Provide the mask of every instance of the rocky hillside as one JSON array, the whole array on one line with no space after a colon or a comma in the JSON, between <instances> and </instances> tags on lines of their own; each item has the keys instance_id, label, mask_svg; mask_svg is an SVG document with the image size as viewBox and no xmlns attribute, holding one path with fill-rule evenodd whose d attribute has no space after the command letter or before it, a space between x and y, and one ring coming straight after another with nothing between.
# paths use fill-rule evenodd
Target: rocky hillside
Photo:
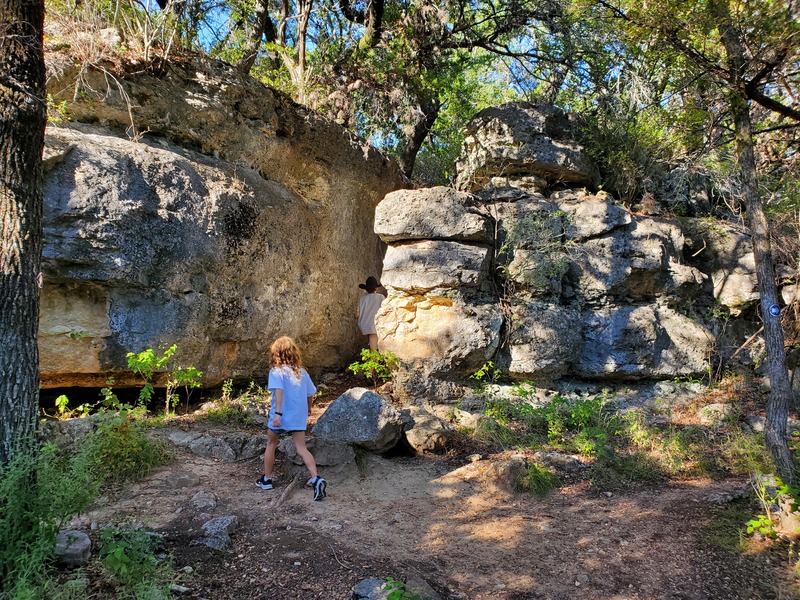
<instances>
[{"instance_id":1,"label":"rocky hillside","mask_svg":"<svg viewBox=\"0 0 800 600\"><path fill-rule=\"evenodd\" d=\"M57 100L68 99L68 121L49 129L47 138L44 278L40 338L43 386L102 386L110 374L122 385L131 380L125 354L178 345L177 362L202 369L208 387L230 378L246 381L265 373L267 347L283 333L297 338L313 371L340 367L350 360L362 342L353 317L361 280L378 274L390 293L378 317L381 345L399 356L398 394L413 401L453 401L469 387L469 376L489 361L513 376L542 382L562 379L631 380L693 377L707 373L756 329L748 309L757 298L752 254L746 232L702 218L676 220L645 210L632 211L598 188L598 170L578 143L575 119L556 108L514 104L484 110L470 123L453 188L411 189L393 162L340 127L318 117L220 63L187 58L157 74L142 72L112 78L104 68L58 69L49 82Z\"/></svg>"},{"instance_id":2,"label":"rocky hillside","mask_svg":"<svg viewBox=\"0 0 800 600\"><path fill-rule=\"evenodd\" d=\"M266 373L268 345L279 335L295 336L312 368L338 367L353 356L360 341L353 314L361 280L380 271L383 248L373 229L374 208L386 193L408 184L394 163L340 127L319 118L221 63L194 59L191 63L172 64L160 76L143 72L116 78L99 67L81 72L63 68L49 83L57 102L68 97L68 122L48 129L46 159L44 280L40 333L42 386L100 386L112 373L120 385L130 378L125 353L178 345L177 362L202 369L206 386L231 377L246 381Z\"/></svg>"},{"instance_id":3,"label":"rocky hillside","mask_svg":"<svg viewBox=\"0 0 800 600\"><path fill-rule=\"evenodd\" d=\"M375 230L389 246L384 262L383 283L390 293L378 316L381 345L399 357L402 370L396 380L399 393L411 401L447 401L462 396L472 383L468 377L488 362L517 378L546 382L566 378L613 381L703 376L715 368L717 359L730 354L756 327L745 318L737 327L728 327L731 316L741 313L758 298L753 259L748 236L723 223L700 218L678 220L629 210L605 192L589 192L597 182L597 168L579 146L573 121L557 108L511 104L485 110L469 124L455 189L395 190L377 208Z\"/></svg>"}]
</instances>

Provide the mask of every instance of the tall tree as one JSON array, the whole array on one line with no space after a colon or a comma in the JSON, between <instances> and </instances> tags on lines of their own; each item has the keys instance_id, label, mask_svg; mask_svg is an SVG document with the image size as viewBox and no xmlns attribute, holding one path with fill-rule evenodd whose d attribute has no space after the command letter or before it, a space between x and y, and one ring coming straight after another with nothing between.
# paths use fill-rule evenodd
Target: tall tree
<instances>
[{"instance_id":1,"label":"tall tree","mask_svg":"<svg viewBox=\"0 0 800 600\"><path fill-rule=\"evenodd\" d=\"M767 354L766 368L771 386L767 410L766 441L781 476L788 480L795 480L794 465L787 438L787 418L792 393L785 360L784 335L776 309L779 300L770 239L770 228L760 191L754 149L753 106L758 105L773 120L768 129L797 127L800 120L798 105L800 52L800 22L797 3L768 0L702 0L674 0L642 4L625 0L614 4L601 0L600 4L628 26L628 31L634 40L653 48L653 54L662 54L667 47L693 69L695 80L703 82L708 113L724 113L714 115L717 122L728 123L734 139L739 191L744 203L752 236ZM707 98L713 93L714 105Z\"/></svg>"},{"instance_id":2,"label":"tall tree","mask_svg":"<svg viewBox=\"0 0 800 600\"><path fill-rule=\"evenodd\" d=\"M38 279L41 259L43 194L42 175L42 157L46 116L43 40L44 0L0 0L0 463L5 463L20 446L29 442L35 429L39 386L37 338L38 330L39 298Z\"/></svg>"}]
</instances>

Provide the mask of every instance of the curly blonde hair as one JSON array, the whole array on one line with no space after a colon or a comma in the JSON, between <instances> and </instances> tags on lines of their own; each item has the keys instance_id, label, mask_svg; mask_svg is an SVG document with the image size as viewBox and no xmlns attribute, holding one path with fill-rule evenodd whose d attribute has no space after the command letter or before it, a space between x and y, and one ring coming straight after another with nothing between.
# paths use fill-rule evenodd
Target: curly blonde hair
<instances>
[{"instance_id":1,"label":"curly blonde hair","mask_svg":"<svg viewBox=\"0 0 800 600\"><path fill-rule=\"evenodd\" d=\"M302 361L302 357L299 349L292 338L286 336L282 336L274 341L270 348L270 367L276 367L289 366L298 378L300 375L300 370L303 366Z\"/></svg>"}]
</instances>

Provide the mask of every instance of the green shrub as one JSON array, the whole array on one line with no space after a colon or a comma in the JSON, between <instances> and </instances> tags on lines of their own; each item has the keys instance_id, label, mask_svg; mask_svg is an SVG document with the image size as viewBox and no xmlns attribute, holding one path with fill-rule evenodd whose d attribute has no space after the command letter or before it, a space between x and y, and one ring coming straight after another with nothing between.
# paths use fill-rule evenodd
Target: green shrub
<instances>
[{"instance_id":1,"label":"green shrub","mask_svg":"<svg viewBox=\"0 0 800 600\"><path fill-rule=\"evenodd\" d=\"M26 599L83 597L78 591L59 588L50 573L57 532L70 518L88 509L107 482L138 478L157 465L165 463L170 457L163 447L146 438L143 424L135 419L136 413L125 411L117 414L101 414L97 430L90 434L75 455L51 445L45 446L32 455L16 454L7 465L0 467L0 555L0 581L5 582L0 598ZM167 594L155 595L137 584L136 590L116 597L143 598L167 598Z\"/></svg>"},{"instance_id":2,"label":"green shrub","mask_svg":"<svg viewBox=\"0 0 800 600\"><path fill-rule=\"evenodd\" d=\"M43 462L39 456L14 456L8 464L0 468L0 550L0 581L9 598L35 597L35 591L48 572L47 566L52 557L58 528L58 520L53 513L50 499L45 496L39 486L41 478L36 476Z\"/></svg>"},{"instance_id":3,"label":"green shrub","mask_svg":"<svg viewBox=\"0 0 800 600\"><path fill-rule=\"evenodd\" d=\"M560 479L546 468L535 463L529 465L527 472L517 483L517 488L521 491L526 491L536 497L543 497L552 490L559 487L563 484Z\"/></svg>"},{"instance_id":4,"label":"green shrub","mask_svg":"<svg viewBox=\"0 0 800 600\"><path fill-rule=\"evenodd\" d=\"M103 483L113 480L118 482L141 478L150 472L154 467L169 463L172 458L165 445L153 441L147 437L145 423L136 418L137 413L133 411L122 411L114 414L105 413L99 423L97 430L88 437L81 452L86 454L92 473Z\"/></svg>"},{"instance_id":5,"label":"green shrub","mask_svg":"<svg viewBox=\"0 0 800 600\"><path fill-rule=\"evenodd\" d=\"M158 559L155 554L160 542L157 537L140 530L126 530L106 529L101 532L99 543L99 557L117 588L116 598L170 598L169 585L171 578L171 570L166 562Z\"/></svg>"},{"instance_id":6,"label":"green shrub","mask_svg":"<svg viewBox=\"0 0 800 600\"><path fill-rule=\"evenodd\" d=\"M383 353L365 348L360 352L360 360L351 364L346 368L355 374L361 373L366 377L371 378L373 382L373 386L377 388L379 382L385 382L392 378L392 370L397 366L397 358L390 350Z\"/></svg>"},{"instance_id":7,"label":"green shrub","mask_svg":"<svg viewBox=\"0 0 800 600\"><path fill-rule=\"evenodd\" d=\"M592 456L602 452L610 437L616 434L619 425L605 410L606 402L605 397L570 400L557 393L550 402L542 406L534 406L529 399L532 395L531 386L521 384L512 388L512 397L490 397L485 403L484 414L493 425L488 425L482 435L490 432L497 437L500 432L503 447L527 447L539 445L547 445Z\"/></svg>"}]
</instances>

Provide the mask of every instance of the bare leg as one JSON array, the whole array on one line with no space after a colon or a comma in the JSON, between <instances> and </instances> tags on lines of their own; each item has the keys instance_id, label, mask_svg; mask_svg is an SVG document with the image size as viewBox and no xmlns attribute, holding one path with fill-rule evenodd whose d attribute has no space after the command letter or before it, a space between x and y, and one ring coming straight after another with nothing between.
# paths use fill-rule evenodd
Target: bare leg
<instances>
[{"instance_id":1,"label":"bare leg","mask_svg":"<svg viewBox=\"0 0 800 600\"><path fill-rule=\"evenodd\" d=\"M305 440L305 431L296 431L291 433L292 439L295 445L297 453L302 459L312 478L317 477L317 467L314 457L306 447Z\"/></svg>"},{"instance_id":2,"label":"bare leg","mask_svg":"<svg viewBox=\"0 0 800 600\"><path fill-rule=\"evenodd\" d=\"M269 429L266 435L268 435L268 439L264 455L264 476L267 478L271 478L273 467L274 467L276 450L280 440L280 436Z\"/></svg>"},{"instance_id":3,"label":"bare leg","mask_svg":"<svg viewBox=\"0 0 800 600\"><path fill-rule=\"evenodd\" d=\"M377 351L378 349L378 338L377 334L369 334L369 342L370 350L373 351Z\"/></svg>"}]
</instances>

